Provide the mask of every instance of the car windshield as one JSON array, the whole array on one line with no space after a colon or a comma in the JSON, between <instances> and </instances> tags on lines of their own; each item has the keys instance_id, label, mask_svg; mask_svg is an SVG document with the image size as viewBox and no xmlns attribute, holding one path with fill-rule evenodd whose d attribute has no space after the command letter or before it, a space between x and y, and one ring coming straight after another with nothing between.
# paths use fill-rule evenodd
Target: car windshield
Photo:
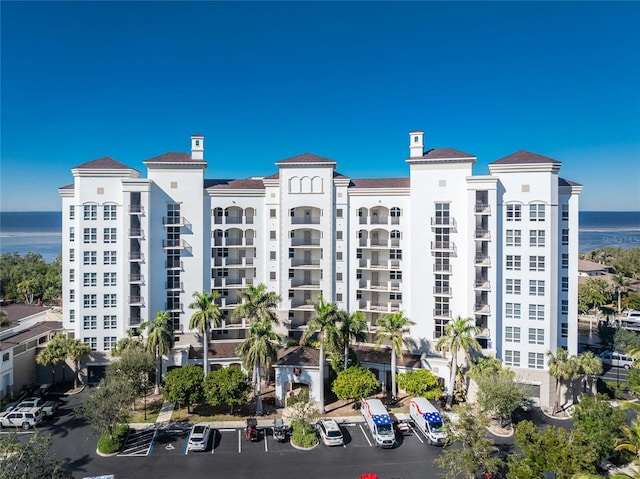
<instances>
[{"instance_id":1,"label":"car windshield","mask_svg":"<svg viewBox=\"0 0 640 479\"><path fill-rule=\"evenodd\" d=\"M443 428L443 423L439 421L437 422L431 422L430 421L429 426L432 432L437 433L441 432L442 426Z\"/></svg>"},{"instance_id":2,"label":"car windshield","mask_svg":"<svg viewBox=\"0 0 640 479\"><path fill-rule=\"evenodd\" d=\"M393 434L392 428L390 424L380 424L382 425L377 425L378 434L381 435L389 435Z\"/></svg>"},{"instance_id":3,"label":"car windshield","mask_svg":"<svg viewBox=\"0 0 640 479\"><path fill-rule=\"evenodd\" d=\"M329 430L327 435L328 437L337 438L342 436L342 435L340 431L331 430L330 432Z\"/></svg>"},{"instance_id":4,"label":"car windshield","mask_svg":"<svg viewBox=\"0 0 640 479\"><path fill-rule=\"evenodd\" d=\"M196 426L195 428L194 426L193 434L196 435L202 436L204 434L205 428L204 426Z\"/></svg>"}]
</instances>

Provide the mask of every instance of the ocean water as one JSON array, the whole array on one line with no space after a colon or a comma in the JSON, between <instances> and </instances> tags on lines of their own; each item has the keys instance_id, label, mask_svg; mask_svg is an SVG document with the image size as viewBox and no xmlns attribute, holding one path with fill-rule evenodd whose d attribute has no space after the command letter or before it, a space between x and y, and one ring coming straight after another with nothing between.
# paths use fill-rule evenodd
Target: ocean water
<instances>
[{"instance_id":1,"label":"ocean water","mask_svg":"<svg viewBox=\"0 0 640 479\"><path fill-rule=\"evenodd\" d=\"M48 262L53 261L61 252L61 228L62 220L60 212L0 212L0 253L7 253L16 252L22 255L28 252L40 254ZM606 247L640 247L640 212L586 212L579 212L580 227L579 236L579 250L584 252Z\"/></svg>"}]
</instances>

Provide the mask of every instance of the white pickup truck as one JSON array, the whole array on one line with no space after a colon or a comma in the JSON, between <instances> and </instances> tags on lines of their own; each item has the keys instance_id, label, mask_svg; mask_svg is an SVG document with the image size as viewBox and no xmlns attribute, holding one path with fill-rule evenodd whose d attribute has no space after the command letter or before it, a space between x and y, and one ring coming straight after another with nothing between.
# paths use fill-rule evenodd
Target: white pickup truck
<instances>
[{"instance_id":1,"label":"white pickup truck","mask_svg":"<svg viewBox=\"0 0 640 479\"><path fill-rule=\"evenodd\" d=\"M46 417L52 417L56 411L59 406L59 402L55 401L45 401L40 398L36 397L30 397L32 398L27 398L20 402L15 408L40 408Z\"/></svg>"}]
</instances>

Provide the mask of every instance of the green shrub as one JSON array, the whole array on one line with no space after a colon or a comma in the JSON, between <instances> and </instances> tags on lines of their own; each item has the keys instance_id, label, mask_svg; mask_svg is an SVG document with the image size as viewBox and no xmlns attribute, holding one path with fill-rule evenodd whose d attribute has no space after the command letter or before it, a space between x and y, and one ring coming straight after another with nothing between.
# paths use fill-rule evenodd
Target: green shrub
<instances>
[{"instance_id":1,"label":"green shrub","mask_svg":"<svg viewBox=\"0 0 640 479\"><path fill-rule=\"evenodd\" d=\"M122 424L114 428L113 436L113 440L110 439L108 431L106 431L100 438L98 442L98 451L103 454L114 454L121 450L124 445L129 429L128 424Z\"/></svg>"},{"instance_id":2,"label":"green shrub","mask_svg":"<svg viewBox=\"0 0 640 479\"><path fill-rule=\"evenodd\" d=\"M607 393L611 399L624 399L624 390L626 387L626 383L621 383L619 384L615 382L611 381L606 381L605 384L607 388Z\"/></svg>"},{"instance_id":3,"label":"green shrub","mask_svg":"<svg viewBox=\"0 0 640 479\"><path fill-rule=\"evenodd\" d=\"M292 421L292 434L291 439L292 443L298 446L307 448L312 447L318 444L318 440L314 430L312 426L308 424L303 424L302 421Z\"/></svg>"}]
</instances>

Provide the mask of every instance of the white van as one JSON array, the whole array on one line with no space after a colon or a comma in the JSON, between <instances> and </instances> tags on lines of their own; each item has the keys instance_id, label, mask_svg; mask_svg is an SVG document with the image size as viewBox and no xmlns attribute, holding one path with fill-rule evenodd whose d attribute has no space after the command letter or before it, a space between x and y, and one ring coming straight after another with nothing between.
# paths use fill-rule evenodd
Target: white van
<instances>
[{"instance_id":1,"label":"white van","mask_svg":"<svg viewBox=\"0 0 640 479\"><path fill-rule=\"evenodd\" d=\"M378 399L364 399L361 403L361 412L370 431L377 447L388 448L393 448L396 443L392 420L382 402Z\"/></svg>"},{"instance_id":2,"label":"white van","mask_svg":"<svg viewBox=\"0 0 640 479\"><path fill-rule=\"evenodd\" d=\"M421 397L417 397L410 400L410 416L416 426L426 437L429 443L433 445L444 445L447 439L447 435L444 431L442 417L437 409L426 399Z\"/></svg>"},{"instance_id":3,"label":"white van","mask_svg":"<svg viewBox=\"0 0 640 479\"><path fill-rule=\"evenodd\" d=\"M622 367L626 369L630 369L633 364L635 360L631 357L627 356L624 352L614 351L605 351L599 355L599 356L603 364L606 364L618 367Z\"/></svg>"}]
</instances>

